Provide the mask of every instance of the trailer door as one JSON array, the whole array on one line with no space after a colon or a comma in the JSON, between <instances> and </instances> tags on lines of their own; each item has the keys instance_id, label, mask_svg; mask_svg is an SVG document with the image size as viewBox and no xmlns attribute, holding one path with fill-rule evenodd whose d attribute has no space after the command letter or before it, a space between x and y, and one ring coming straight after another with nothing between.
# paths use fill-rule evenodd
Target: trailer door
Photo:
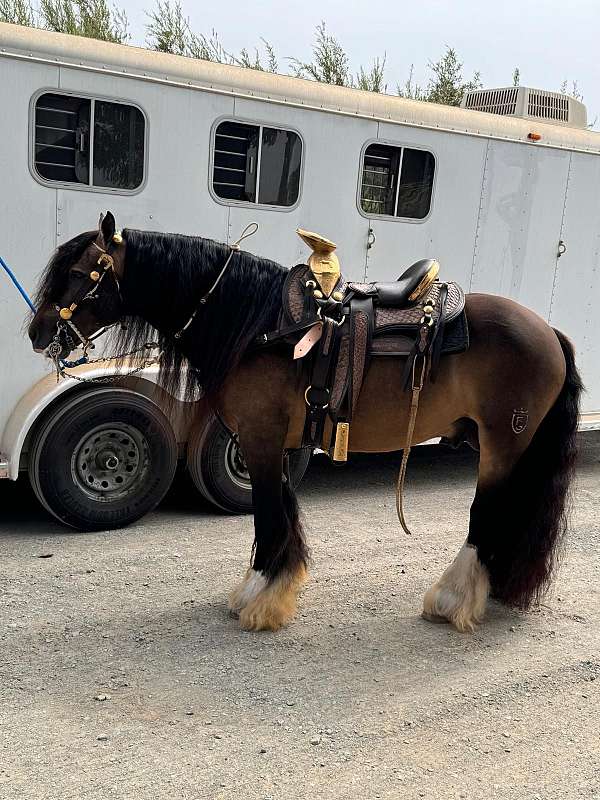
<instances>
[{"instance_id":1,"label":"trailer door","mask_svg":"<svg viewBox=\"0 0 600 800\"><path fill-rule=\"evenodd\" d=\"M490 140L487 150L474 252L470 291L498 294L511 298L531 308L547 320L549 315L559 234L567 184L570 154L565 151L525 144Z\"/></svg>"},{"instance_id":2,"label":"trailer door","mask_svg":"<svg viewBox=\"0 0 600 800\"><path fill-rule=\"evenodd\" d=\"M596 312L596 306L600 293L600 157L591 154L572 153L562 224L556 245L556 256L553 291L550 312L550 323L568 335L575 344L578 364L586 387L582 411L588 413L600 411L600 371L597 348L600 341L600 317Z\"/></svg>"}]
</instances>

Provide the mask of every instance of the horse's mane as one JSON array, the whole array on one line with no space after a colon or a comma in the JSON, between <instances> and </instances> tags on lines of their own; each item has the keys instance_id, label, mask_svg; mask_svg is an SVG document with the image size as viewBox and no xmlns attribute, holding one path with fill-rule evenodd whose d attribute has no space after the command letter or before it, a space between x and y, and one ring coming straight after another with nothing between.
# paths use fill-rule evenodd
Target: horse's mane
<instances>
[{"instance_id":1,"label":"horse's mane","mask_svg":"<svg viewBox=\"0 0 600 800\"><path fill-rule=\"evenodd\" d=\"M200 305L200 300L220 272L230 252L228 246L204 238L125 229L123 235L127 247L122 290L125 307L124 327L112 336L115 349L120 352L136 349L149 340L157 341L162 354L160 364L159 383L174 395L181 388L188 399L197 396L198 387L209 394L218 390L254 339L275 327L281 306L281 291L287 270L274 262L240 251L235 252L228 268L206 304ZM178 341L174 336L197 308L196 318Z\"/></svg>"},{"instance_id":2,"label":"horse's mane","mask_svg":"<svg viewBox=\"0 0 600 800\"><path fill-rule=\"evenodd\" d=\"M34 302L38 308L48 302L57 300L63 293L67 284L69 269L80 259L87 248L98 235L98 230L82 233L70 240L58 246L51 258L37 285Z\"/></svg>"}]
</instances>

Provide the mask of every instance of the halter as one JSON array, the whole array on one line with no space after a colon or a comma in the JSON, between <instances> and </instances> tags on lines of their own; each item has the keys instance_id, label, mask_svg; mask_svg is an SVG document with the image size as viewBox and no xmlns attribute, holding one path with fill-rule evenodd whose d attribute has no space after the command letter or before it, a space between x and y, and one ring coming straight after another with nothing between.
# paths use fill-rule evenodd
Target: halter
<instances>
[{"instance_id":1,"label":"halter","mask_svg":"<svg viewBox=\"0 0 600 800\"><path fill-rule=\"evenodd\" d=\"M95 241L91 243L101 254L96 263L100 270L93 269L89 274L89 283L70 304L61 308L57 303L54 307L58 313L57 331L53 341L47 349L49 357L57 358L62 349L60 338L61 331L67 326L74 332L79 339L84 351L84 359L86 358L88 349L94 349L93 340L102 333L104 329L89 337L84 336L72 320L73 314L78 307L86 300L93 298L106 275L111 272L119 295L121 299L120 285L114 267L114 258L107 250L100 247ZM114 244L119 245L124 241L121 232L117 230L111 239Z\"/></svg>"}]
</instances>

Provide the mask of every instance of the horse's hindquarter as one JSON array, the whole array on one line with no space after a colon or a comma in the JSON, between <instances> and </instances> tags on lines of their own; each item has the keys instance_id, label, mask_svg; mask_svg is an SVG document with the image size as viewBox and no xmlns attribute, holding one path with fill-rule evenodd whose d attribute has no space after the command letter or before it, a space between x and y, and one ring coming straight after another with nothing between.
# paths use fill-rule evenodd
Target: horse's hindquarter
<instances>
[{"instance_id":1,"label":"horse's hindquarter","mask_svg":"<svg viewBox=\"0 0 600 800\"><path fill-rule=\"evenodd\" d=\"M505 426L509 433L515 412L524 410L534 430L554 402L564 382L565 370L564 358L558 340L551 327L535 313L513 301L494 295L472 294L467 296L466 310L469 323L470 347L466 352L442 357L435 383L427 382L422 390L413 442L417 443L453 432L453 423L462 418L468 418L487 427ZM405 359L376 357L372 361L362 388L355 416L350 427L350 450L356 452L381 452L404 448L412 392L401 391Z\"/></svg>"}]
</instances>

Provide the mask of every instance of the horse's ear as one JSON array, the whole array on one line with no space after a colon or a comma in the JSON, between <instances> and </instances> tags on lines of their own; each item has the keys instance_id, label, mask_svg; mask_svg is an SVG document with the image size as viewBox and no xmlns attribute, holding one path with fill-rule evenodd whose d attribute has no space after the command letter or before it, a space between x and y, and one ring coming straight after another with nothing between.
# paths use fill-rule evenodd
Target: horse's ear
<instances>
[{"instance_id":1,"label":"horse's ear","mask_svg":"<svg viewBox=\"0 0 600 800\"><path fill-rule=\"evenodd\" d=\"M105 216L101 215L99 223L99 228L106 248L111 241L116 229L116 223L113 214L109 211L107 211Z\"/></svg>"}]
</instances>

